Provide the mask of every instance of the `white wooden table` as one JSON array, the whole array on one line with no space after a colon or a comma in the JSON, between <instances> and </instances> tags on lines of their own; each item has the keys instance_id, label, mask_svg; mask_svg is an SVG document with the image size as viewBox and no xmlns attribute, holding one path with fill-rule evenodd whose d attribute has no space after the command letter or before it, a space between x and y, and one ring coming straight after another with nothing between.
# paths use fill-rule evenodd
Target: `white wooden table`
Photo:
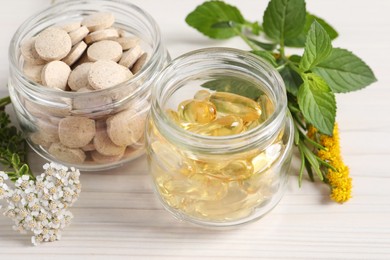
<instances>
[{"instance_id":1,"label":"white wooden table","mask_svg":"<svg viewBox=\"0 0 390 260\"><path fill-rule=\"evenodd\" d=\"M390 259L390 165L390 90L389 56L390 48L390 0L364 0L307 0L308 10L317 15L323 17L336 27L341 35L333 45L348 48L364 59L373 68L379 81L368 88L348 95L338 95L338 116L343 154L346 162L350 167L354 187L351 201L341 206L327 200L328 190L324 184L305 181L301 190L297 184L297 160L292 169L288 190L281 202L272 212L258 222L232 230L207 230L179 222L163 209L152 192L145 157L141 158L122 168L106 172L82 174L83 191L79 200L72 210L75 216L73 223L65 232L62 241L32 247L28 236L18 234L11 229L11 219L0 216L0 259L198 259L261 259ZM247 48L239 39L224 41L208 40L185 24L184 17L202 0L134 0L133 2L153 15L160 25L164 38L172 57L197 48L215 46ZM5 96L8 73L8 45L14 31L29 16L50 4L50 0L1 0L0 5L1 38L0 43L0 94ZM245 16L252 20L261 19L267 1L241 0L230 0L229 2L240 7ZM34 155L30 160L36 172L44 161Z\"/></svg>"}]
</instances>

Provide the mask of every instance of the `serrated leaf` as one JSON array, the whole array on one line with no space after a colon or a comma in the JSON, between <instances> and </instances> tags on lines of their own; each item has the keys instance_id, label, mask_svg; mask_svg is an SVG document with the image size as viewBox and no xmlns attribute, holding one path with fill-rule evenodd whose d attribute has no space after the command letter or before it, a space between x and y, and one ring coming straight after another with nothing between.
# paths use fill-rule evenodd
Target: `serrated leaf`
<instances>
[{"instance_id":1,"label":"serrated leaf","mask_svg":"<svg viewBox=\"0 0 390 260\"><path fill-rule=\"evenodd\" d=\"M295 96L297 96L299 88L303 83L303 81L299 74L293 70L288 66L286 66L281 70L279 71L284 81L286 88L286 90L290 93Z\"/></svg>"},{"instance_id":2,"label":"serrated leaf","mask_svg":"<svg viewBox=\"0 0 390 260\"><path fill-rule=\"evenodd\" d=\"M292 39L296 37L301 33L304 28L305 22L306 9L304 0L271 0L268 5L264 13L263 20L263 29L267 36L279 42L283 41L287 39Z\"/></svg>"},{"instance_id":3,"label":"serrated leaf","mask_svg":"<svg viewBox=\"0 0 390 260\"><path fill-rule=\"evenodd\" d=\"M314 74L308 74L303 84L299 89L297 99L298 97L298 103L303 115L308 122L312 124L321 132L328 135L332 135L333 131L336 113L336 103L334 93L330 89L325 81L320 77Z\"/></svg>"},{"instance_id":4,"label":"serrated leaf","mask_svg":"<svg viewBox=\"0 0 390 260\"><path fill-rule=\"evenodd\" d=\"M243 24L245 23L245 19L237 8L231 5L229 5L221 1L210 1L204 3L200 5L192 12L187 16L185 20L187 24L196 29L200 32L207 36L211 38L220 39L225 39L233 37L237 35L236 28L228 27L219 27L215 25L226 23Z\"/></svg>"},{"instance_id":5,"label":"serrated leaf","mask_svg":"<svg viewBox=\"0 0 390 260\"><path fill-rule=\"evenodd\" d=\"M251 51L251 53L255 54L255 55L260 57L264 59L274 67L277 67L278 65L275 58L271 53L267 51L255 50L256 51Z\"/></svg>"},{"instance_id":6,"label":"serrated leaf","mask_svg":"<svg viewBox=\"0 0 390 260\"><path fill-rule=\"evenodd\" d=\"M314 21L308 33L305 46L304 53L300 62L300 68L304 71L308 71L319 63L324 60L331 54L332 48L330 37L320 24L316 21Z\"/></svg>"},{"instance_id":7,"label":"serrated leaf","mask_svg":"<svg viewBox=\"0 0 390 260\"><path fill-rule=\"evenodd\" d=\"M309 31L312 24L315 20L323 27L328 34L331 40L332 40L338 37L338 32L328 23L323 19L319 17L309 13L308 14L307 12L306 17L305 25L303 30L296 38L292 39L288 39L284 42L286 46L295 47L305 47L306 39L308 31Z\"/></svg>"},{"instance_id":8,"label":"serrated leaf","mask_svg":"<svg viewBox=\"0 0 390 260\"><path fill-rule=\"evenodd\" d=\"M272 43L266 43L256 40L249 38L249 42L250 41L255 44L261 48L265 50L271 51L275 49L277 45Z\"/></svg>"},{"instance_id":9,"label":"serrated leaf","mask_svg":"<svg viewBox=\"0 0 390 260\"><path fill-rule=\"evenodd\" d=\"M376 78L373 72L367 64L362 60L351 52L345 49L334 48L328 58L311 70L321 76L327 83L334 93L344 93L361 89L376 81Z\"/></svg>"},{"instance_id":10,"label":"serrated leaf","mask_svg":"<svg viewBox=\"0 0 390 260\"><path fill-rule=\"evenodd\" d=\"M234 77L225 76L223 77L206 82L201 85L202 87L220 92L227 92L236 94L247 97L256 101L263 93L255 84L248 81L239 80Z\"/></svg>"}]
</instances>

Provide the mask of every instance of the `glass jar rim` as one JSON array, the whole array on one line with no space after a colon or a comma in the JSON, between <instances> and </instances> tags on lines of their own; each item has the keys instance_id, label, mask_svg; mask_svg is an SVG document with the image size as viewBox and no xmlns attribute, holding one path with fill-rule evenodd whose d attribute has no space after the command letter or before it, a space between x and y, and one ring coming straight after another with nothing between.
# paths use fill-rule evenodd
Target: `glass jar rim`
<instances>
[{"instance_id":1,"label":"glass jar rim","mask_svg":"<svg viewBox=\"0 0 390 260\"><path fill-rule=\"evenodd\" d=\"M155 64L159 62L159 56L161 56L163 52L163 48L161 42L161 32L156 22L152 16L139 7L127 1L115 0L86 0L82 1L76 0L69 0L56 3L43 10L42 10L26 19L18 28L10 42L9 49L9 64L10 68L22 82L22 86L26 91L43 95L52 95L64 98L72 98L85 95L98 96L106 92L115 91L126 88L130 85L145 77L145 75L151 75L154 79L153 70ZM109 88L84 93L68 91L62 91L57 89L44 87L26 77L18 64L18 55L16 55L18 46L24 39L23 37L25 32L32 28L38 21L56 13L58 14L64 11L68 7L75 5L90 4L88 3L98 4L96 3L105 4L103 3L111 4L115 3L122 6L126 6L141 15L147 23L148 27L152 30L153 36L153 43L151 53L151 57L139 72L130 79L126 81ZM143 93L147 90L148 84L141 84L143 85L130 94L129 99L137 96ZM94 9L86 8L85 11L91 12ZM83 9L79 8L81 12Z\"/></svg>"},{"instance_id":2,"label":"glass jar rim","mask_svg":"<svg viewBox=\"0 0 390 260\"><path fill-rule=\"evenodd\" d=\"M284 83L279 73L265 60L249 52L232 48L218 47L212 47L195 50L182 55L173 60L163 71L159 73L152 88L152 96L151 115L157 127L162 134L181 146L209 153L224 151L236 152L243 149L249 149L257 147L265 147L271 142L282 127L286 118L287 108L287 97ZM173 123L163 109L163 103L168 89L178 82L186 81L184 77L180 72L181 69L199 65L198 64L206 59L213 64L215 69L222 65L223 61L233 61L237 62L233 66L239 67L239 62L259 71L263 70L267 72L267 77L275 83L269 90L275 95L275 109L271 116L262 124L250 130L236 135L220 136L216 137L196 134L186 130L174 124ZM181 79L180 80L172 81L173 76ZM206 70L209 68L201 68Z\"/></svg>"}]
</instances>

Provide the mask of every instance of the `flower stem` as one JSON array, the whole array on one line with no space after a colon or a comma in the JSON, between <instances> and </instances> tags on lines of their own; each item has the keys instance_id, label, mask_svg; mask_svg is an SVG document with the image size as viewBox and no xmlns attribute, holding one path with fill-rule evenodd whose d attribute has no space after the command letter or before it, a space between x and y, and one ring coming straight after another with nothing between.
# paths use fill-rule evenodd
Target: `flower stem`
<instances>
[{"instance_id":1,"label":"flower stem","mask_svg":"<svg viewBox=\"0 0 390 260\"><path fill-rule=\"evenodd\" d=\"M11 100L9 96L5 97L0 99L0 110L4 110L5 106L6 106L11 103Z\"/></svg>"}]
</instances>

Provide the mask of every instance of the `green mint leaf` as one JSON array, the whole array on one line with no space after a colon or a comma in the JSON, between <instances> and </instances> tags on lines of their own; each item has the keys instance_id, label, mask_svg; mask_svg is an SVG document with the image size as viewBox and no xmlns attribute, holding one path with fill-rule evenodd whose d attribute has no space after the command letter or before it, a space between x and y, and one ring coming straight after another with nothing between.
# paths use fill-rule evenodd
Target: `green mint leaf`
<instances>
[{"instance_id":1,"label":"green mint leaf","mask_svg":"<svg viewBox=\"0 0 390 260\"><path fill-rule=\"evenodd\" d=\"M311 23L315 20L323 27L328 34L331 40L333 40L338 37L339 34L338 33L332 26L323 19L319 17L312 14L308 14L306 15L310 17L309 20L311 20Z\"/></svg>"},{"instance_id":2,"label":"green mint leaf","mask_svg":"<svg viewBox=\"0 0 390 260\"><path fill-rule=\"evenodd\" d=\"M288 57L289 60L297 64L299 64L301 60L302 57L298 55L292 55Z\"/></svg>"},{"instance_id":3,"label":"green mint leaf","mask_svg":"<svg viewBox=\"0 0 390 260\"><path fill-rule=\"evenodd\" d=\"M338 33L337 32L333 27L320 17L308 13L307 12L306 17L305 25L303 30L296 38L292 39L288 39L284 42L286 46L295 47L305 47L306 39L308 33L310 29L313 22L316 21L323 27L328 34L331 40L332 40L338 37Z\"/></svg>"},{"instance_id":4,"label":"green mint leaf","mask_svg":"<svg viewBox=\"0 0 390 260\"><path fill-rule=\"evenodd\" d=\"M201 86L208 89L213 90L220 92L227 92L236 94L247 97L256 101L263 93L257 86L257 85L251 82L242 80L238 80L237 78L228 76L223 76L223 77L208 81L202 84Z\"/></svg>"},{"instance_id":5,"label":"green mint leaf","mask_svg":"<svg viewBox=\"0 0 390 260\"><path fill-rule=\"evenodd\" d=\"M277 67L278 65L275 58L271 53L267 51L255 50L250 52L264 59L274 67Z\"/></svg>"},{"instance_id":6,"label":"green mint leaf","mask_svg":"<svg viewBox=\"0 0 390 260\"><path fill-rule=\"evenodd\" d=\"M320 24L316 21L314 21L308 33L306 41L306 45L304 51L300 64L300 68L304 71L308 71L319 63L327 58L330 54L332 50L331 40L327 33Z\"/></svg>"},{"instance_id":7,"label":"green mint leaf","mask_svg":"<svg viewBox=\"0 0 390 260\"><path fill-rule=\"evenodd\" d=\"M246 23L245 19L237 8L231 5L229 5L221 1L210 1L204 3L200 5L192 12L187 16L185 20L187 23L189 25L205 35L211 38L220 39L225 39L233 37L237 35L237 28L233 27L226 26L226 24L236 25L239 24L241 25Z\"/></svg>"},{"instance_id":8,"label":"green mint leaf","mask_svg":"<svg viewBox=\"0 0 390 260\"><path fill-rule=\"evenodd\" d=\"M249 38L247 39L250 41L261 48L265 50L271 51L275 49L277 45L278 44L268 43L260 42L260 41Z\"/></svg>"},{"instance_id":9,"label":"green mint leaf","mask_svg":"<svg viewBox=\"0 0 390 260\"><path fill-rule=\"evenodd\" d=\"M234 28L238 26L238 24L232 21L221 21L223 22L218 22L213 24L211 27L212 28Z\"/></svg>"},{"instance_id":10,"label":"green mint leaf","mask_svg":"<svg viewBox=\"0 0 390 260\"><path fill-rule=\"evenodd\" d=\"M287 39L292 39L296 37L301 33L304 28L305 22L306 9L304 0L271 0L268 5L264 13L263 20L263 29L267 36L279 42L283 42Z\"/></svg>"},{"instance_id":11,"label":"green mint leaf","mask_svg":"<svg viewBox=\"0 0 390 260\"><path fill-rule=\"evenodd\" d=\"M326 82L320 77L314 74L308 74L303 84L299 89L297 98L300 109L302 111L303 115L308 122L314 125L318 130L324 134L332 135L333 131L336 113L336 103L334 94L328 86Z\"/></svg>"},{"instance_id":12,"label":"green mint leaf","mask_svg":"<svg viewBox=\"0 0 390 260\"><path fill-rule=\"evenodd\" d=\"M300 75L288 66L285 67L279 71L284 81L286 89L289 93L295 96L299 95L298 94L299 87L303 84L303 81Z\"/></svg>"},{"instance_id":13,"label":"green mint leaf","mask_svg":"<svg viewBox=\"0 0 390 260\"><path fill-rule=\"evenodd\" d=\"M376 81L375 75L368 65L358 57L348 50L339 48L334 48L328 58L312 69L313 72L321 76L328 84L331 89L336 93L344 93L361 89Z\"/></svg>"},{"instance_id":14,"label":"green mint leaf","mask_svg":"<svg viewBox=\"0 0 390 260\"><path fill-rule=\"evenodd\" d=\"M262 29L259 23L257 21L251 24L250 25L252 32L255 35L259 35L262 30Z\"/></svg>"}]
</instances>

